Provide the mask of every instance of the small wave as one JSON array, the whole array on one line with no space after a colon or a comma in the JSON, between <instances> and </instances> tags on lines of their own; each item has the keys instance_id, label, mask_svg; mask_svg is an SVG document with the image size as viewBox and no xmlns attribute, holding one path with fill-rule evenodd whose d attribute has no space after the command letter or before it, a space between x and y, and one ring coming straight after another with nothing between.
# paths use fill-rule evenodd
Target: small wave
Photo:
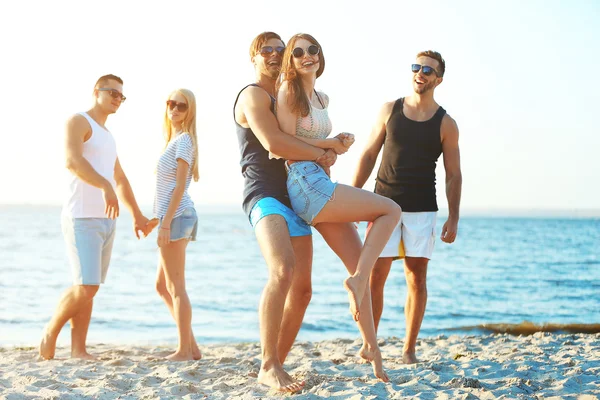
<instances>
[{"instance_id":1,"label":"small wave","mask_svg":"<svg viewBox=\"0 0 600 400\"><path fill-rule=\"evenodd\" d=\"M518 324L502 323L483 324L472 326L467 326L447 329L450 331L472 331L476 330L485 331L496 333L505 333L515 335L531 335L537 332L566 333L584 333L589 334L596 333L600 333L600 324L586 324L572 323L564 324L552 323L538 324L528 321L524 321Z\"/></svg>"}]
</instances>

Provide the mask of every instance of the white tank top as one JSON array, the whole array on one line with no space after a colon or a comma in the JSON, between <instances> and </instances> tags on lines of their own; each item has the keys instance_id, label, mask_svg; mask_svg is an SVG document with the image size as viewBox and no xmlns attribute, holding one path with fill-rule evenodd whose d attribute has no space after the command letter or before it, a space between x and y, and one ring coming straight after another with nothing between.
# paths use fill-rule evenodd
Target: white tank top
<instances>
[{"instance_id":1,"label":"white tank top","mask_svg":"<svg viewBox=\"0 0 600 400\"><path fill-rule=\"evenodd\" d=\"M83 157L88 161L95 171L107 180L115 187L114 174L114 170L117 157L116 144L112 135L109 131L102 127L86 113L78 113L86 118L91 127L92 133L91 137L83 143ZM69 186L67 198L63 207L63 215L73 218L107 218L105 211L105 205L102 190L83 181L73 174L69 174Z\"/></svg>"}]
</instances>

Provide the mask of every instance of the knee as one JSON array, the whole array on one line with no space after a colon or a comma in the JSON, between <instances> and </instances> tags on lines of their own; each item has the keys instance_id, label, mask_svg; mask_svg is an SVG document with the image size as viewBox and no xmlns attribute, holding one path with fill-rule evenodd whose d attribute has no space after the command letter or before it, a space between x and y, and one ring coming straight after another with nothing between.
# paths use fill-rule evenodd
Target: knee
<instances>
[{"instance_id":1,"label":"knee","mask_svg":"<svg viewBox=\"0 0 600 400\"><path fill-rule=\"evenodd\" d=\"M424 274L406 273L406 279L407 285L409 290L420 292L427 290L426 283L426 275Z\"/></svg>"},{"instance_id":2,"label":"knee","mask_svg":"<svg viewBox=\"0 0 600 400\"><path fill-rule=\"evenodd\" d=\"M389 200L389 210L388 215L395 221L396 225L400 220L402 212L401 208L398 204L391 200Z\"/></svg>"},{"instance_id":3,"label":"knee","mask_svg":"<svg viewBox=\"0 0 600 400\"><path fill-rule=\"evenodd\" d=\"M269 279L271 283L283 289L288 290L291 286L293 278L293 267L289 265L284 264L278 268L272 270L270 274Z\"/></svg>"},{"instance_id":4,"label":"knee","mask_svg":"<svg viewBox=\"0 0 600 400\"><path fill-rule=\"evenodd\" d=\"M185 291L185 285L176 282L168 281L166 284L167 291L169 295L173 298L181 297Z\"/></svg>"},{"instance_id":5,"label":"knee","mask_svg":"<svg viewBox=\"0 0 600 400\"><path fill-rule=\"evenodd\" d=\"M166 283L164 280L160 279L158 279L155 284L155 289L161 298L169 295L169 291L167 289Z\"/></svg>"},{"instance_id":6,"label":"knee","mask_svg":"<svg viewBox=\"0 0 600 400\"><path fill-rule=\"evenodd\" d=\"M305 287L299 288L294 290L293 297L294 299L297 304L304 308L308 307L309 304L312 298L312 289L309 285L309 287Z\"/></svg>"},{"instance_id":7,"label":"knee","mask_svg":"<svg viewBox=\"0 0 600 400\"><path fill-rule=\"evenodd\" d=\"M78 291L78 296L84 299L88 300L92 300L96 294L99 289L99 285L79 285L78 288L77 293Z\"/></svg>"}]
</instances>

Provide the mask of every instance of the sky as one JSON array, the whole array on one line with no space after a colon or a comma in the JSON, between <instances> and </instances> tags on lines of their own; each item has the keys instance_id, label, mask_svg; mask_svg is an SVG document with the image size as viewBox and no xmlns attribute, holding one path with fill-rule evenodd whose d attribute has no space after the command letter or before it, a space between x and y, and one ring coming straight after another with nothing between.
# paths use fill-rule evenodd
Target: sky
<instances>
[{"instance_id":1,"label":"sky","mask_svg":"<svg viewBox=\"0 0 600 400\"><path fill-rule=\"evenodd\" d=\"M192 89L197 98L200 182L192 185L189 192L197 205L240 205L242 198L242 180L232 109L237 92L255 77L248 53L250 42L261 31L276 31L285 40L297 32L311 33L322 45L327 67L315 86L329 95L333 132L354 132L357 142L332 168L333 179L349 184L381 104L412 93L410 66L417 52L427 49L439 50L447 62L444 82L436 89L435 98L459 124L463 180L462 209L577 210L600 209L600 129L598 125L600 81L596 72L600 63L600 2L594 1L380 1L221 1L213 3L183 0L175 2L4 1L0 7L0 34L2 38L2 94L0 101L3 140L0 148L1 204L61 204L66 194L63 141L65 121L73 114L91 108L93 85L99 76L110 73L123 77L126 102L106 121L117 142L119 158L141 205L152 205L156 162L163 147L162 122L165 101L172 90L181 87ZM440 157L436 174L439 208L446 208L443 161ZM365 188L372 190L378 164Z\"/></svg>"}]
</instances>

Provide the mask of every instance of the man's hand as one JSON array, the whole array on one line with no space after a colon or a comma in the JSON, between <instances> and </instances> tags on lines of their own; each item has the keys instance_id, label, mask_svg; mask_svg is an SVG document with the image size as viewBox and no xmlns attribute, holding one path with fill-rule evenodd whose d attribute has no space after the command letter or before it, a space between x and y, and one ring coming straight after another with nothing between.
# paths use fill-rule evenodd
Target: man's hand
<instances>
[{"instance_id":1,"label":"man's hand","mask_svg":"<svg viewBox=\"0 0 600 400\"><path fill-rule=\"evenodd\" d=\"M315 160L315 162L323 167L331 167L335 163L337 159L337 155L333 150L329 149L322 155Z\"/></svg>"},{"instance_id":2,"label":"man's hand","mask_svg":"<svg viewBox=\"0 0 600 400\"><path fill-rule=\"evenodd\" d=\"M453 243L456 239L458 227L458 219L454 218L448 218L448 219L443 226L441 236L441 241L448 243Z\"/></svg>"},{"instance_id":3,"label":"man's hand","mask_svg":"<svg viewBox=\"0 0 600 400\"><path fill-rule=\"evenodd\" d=\"M141 215L137 217L134 217L133 226L134 224L134 233L139 240L140 238L140 231L146 238L147 234L147 227L149 220L149 219L142 215Z\"/></svg>"},{"instance_id":4,"label":"man's hand","mask_svg":"<svg viewBox=\"0 0 600 400\"><path fill-rule=\"evenodd\" d=\"M105 214L108 218L112 219L116 219L119 215L119 208L118 199L116 194L111 184L108 183L102 188L104 201L105 203Z\"/></svg>"},{"instance_id":5,"label":"man's hand","mask_svg":"<svg viewBox=\"0 0 600 400\"><path fill-rule=\"evenodd\" d=\"M156 227L159 223L159 219L157 218L151 218L147 223L145 227L144 234L146 238Z\"/></svg>"}]
</instances>

